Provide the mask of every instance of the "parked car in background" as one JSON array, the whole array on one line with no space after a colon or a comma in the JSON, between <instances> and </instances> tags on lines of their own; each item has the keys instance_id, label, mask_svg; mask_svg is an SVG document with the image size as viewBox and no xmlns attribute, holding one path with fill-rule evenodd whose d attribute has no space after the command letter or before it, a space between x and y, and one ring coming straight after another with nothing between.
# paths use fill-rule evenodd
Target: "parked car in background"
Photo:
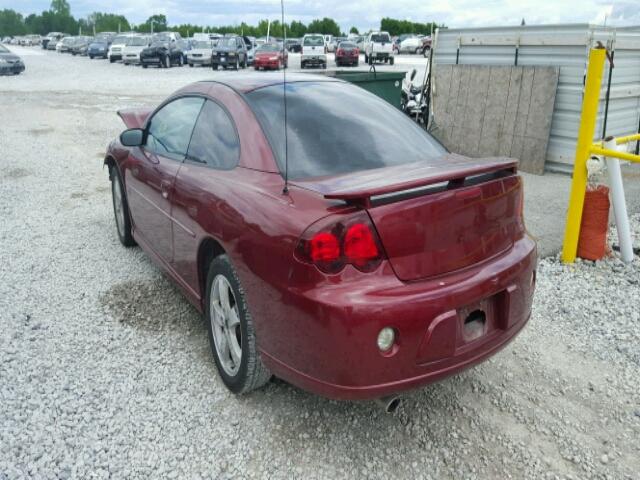
<instances>
[{"instance_id":1,"label":"parked car in background","mask_svg":"<svg viewBox=\"0 0 640 480\"><path fill-rule=\"evenodd\" d=\"M273 69L277 70L288 67L288 52L276 43L267 43L257 48L255 54L254 66L255 70L266 70Z\"/></svg>"},{"instance_id":2,"label":"parked car in background","mask_svg":"<svg viewBox=\"0 0 640 480\"><path fill-rule=\"evenodd\" d=\"M379 63L388 63L393 66L395 55L391 38L388 32L371 32L368 36L365 43L365 49L364 54L365 62L370 64Z\"/></svg>"},{"instance_id":3,"label":"parked car in background","mask_svg":"<svg viewBox=\"0 0 640 480\"><path fill-rule=\"evenodd\" d=\"M432 46L432 38L431 36L427 36L422 39L422 53L425 58L428 57Z\"/></svg>"},{"instance_id":4,"label":"parked car in background","mask_svg":"<svg viewBox=\"0 0 640 480\"><path fill-rule=\"evenodd\" d=\"M287 39L286 44L286 48L289 52L294 53L301 53L302 49L302 45L300 40L298 39Z\"/></svg>"},{"instance_id":5,"label":"parked car in background","mask_svg":"<svg viewBox=\"0 0 640 480\"><path fill-rule=\"evenodd\" d=\"M327 51L333 53L337 50L338 45L342 42L348 40L344 37L333 37L331 42L327 44Z\"/></svg>"},{"instance_id":6,"label":"parked car in background","mask_svg":"<svg viewBox=\"0 0 640 480\"><path fill-rule=\"evenodd\" d=\"M302 44L301 67L303 69L311 67L319 67L325 69L327 68L327 60L325 38L323 35L317 34L307 34L303 36Z\"/></svg>"},{"instance_id":7,"label":"parked car in background","mask_svg":"<svg viewBox=\"0 0 640 480\"><path fill-rule=\"evenodd\" d=\"M66 36L61 39L57 44L55 48L58 53L69 53L75 41L75 37L73 36Z\"/></svg>"},{"instance_id":8,"label":"parked car in background","mask_svg":"<svg viewBox=\"0 0 640 480\"><path fill-rule=\"evenodd\" d=\"M530 320L537 268L536 243L526 231L522 210L523 182L517 171L517 160L505 158L473 159L448 153L437 140L389 103L353 84L321 76L296 74L289 76L285 121L282 78L266 75L232 75L182 88L156 108L134 108L118 112L128 129L110 143L104 163L108 166L116 233L123 246L139 245L204 316L212 356L223 384L238 395L264 386L273 375L301 388L335 399L378 398L438 381L487 360L518 335ZM283 179L286 164L288 183Z\"/></svg>"},{"instance_id":9,"label":"parked car in background","mask_svg":"<svg viewBox=\"0 0 640 480\"><path fill-rule=\"evenodd\" d=\"M24 63L20 57L1 44L0 45L0 75L17 75L21 73L26 69Z\"/></svg>"},{"instance_id":10,"label":"parked car in background","mask_svg":"<svg viewBox=\"0 0 640 480\"><path fill-rule=\"evenodd\" d=\"M204 40L198 40L193 43L192 48L187 54L187 61L190 67L193 67L197 65L207 67L211 66L213 53L215 42L209 39Z\"/></svg>"},{"instance_id":11,"label":"parked car in background","mask_svg":"<svg viewBox=\"0 0 640 480\"><path fill-rule=\"evenodd\" d=\"M355 42L359 49L361 53L364 53L366 44L366 41L367 37L365 36L359 36Z\"/></svg>"},{"instance_id":12,"label":"parked car in background","mask_svg":"<svg viewBox=\"0 0 640 480\"><path fill-rule=\"evenodd\" d=\"M97 58L101 58L105 59L108 58L109 47L111 46L113 40L117 35L112 32L102 32L97 34L93 41L89 44L87 53L90 59Z\"/></svg>"},{"instance_id":13,"label":"parked car in background","mask_svg":"<svg viewBox=\"0 0 640 480\"><path fill-rule=\"evenodd\" d=\"M40 45L42 40L41 36L36 34L31 34L23 37L20 41L20 45L25 46L33 46Z\"/></svg>"},{"instance_id":14,"label":"parked car in background","mask_svg":"<svg viewBox=\"0 0 640 480\"><path fill-rule=\"evenodd\" d=\"M249 36L243 36L244 41L247 48L247 65L251 66L254 64L256 49L258 46L256 42L256 38Z\"/></svg>"},{"instance_id":15,"label":"parked car in background","mask_svg":"<svg viewBox=\"0 0 640 480\"><path fill-rule=\"evenodd\" d=\"M108 50L107 57L110 63L122 60L122 52L124 49L129 38L138 34L133 34L129 33L127 34L119 34L115 37L114 37Z\"/></svg>"},{"instance_id":16,"label":"parked car in background","mask_svg":"<svg viewBox=\"0 0 640 480\"><path fill-rule=\"evenodd\" d=\"M179 34L174 32L163 32L154 35L151 39L151 44L140 52L140 61L143 68L147 68L150 64L163 68L169 68L174 65L181 66L184 64L183 52L180 45L181 38Z\"/></svg>"},{"instance_id":17,"label":"parked car in background","mask_svg":"<svg viewBox=\"0 0 640 480\"><path fill-rule=\"evenodd\" d=\"M78 36L75 40L71 48L71 52L73 56L79 55L82 56L87 56L88 52L89 45L93 42L93 37L85 36Z\"/></svg>"},{"instance_id":18,"label":"parked car in background","mask_svg":"<svg viewBox=\"0 0 640 480\"><path fill-rule=\"evenodd\" d=\"M141 63L140 59L140 55L143 49L147 48L150 44L151 39L150 36L144 35L137 36L133 36L128 39L122 51L122 60L124 65L138 65Z\"/></svg>"},{"instance_id":19,"label":"parked car in background","mask_svg":"<svg viewBox=\"0 0 640 480\"><path fill-rule=\"evenodd\" d=\"M407 53L422 54L422 37L417 35L413 35L406 38L399 43L399 53Z\"/></svg>"},{"instance_id":20,"label":"parked car in background","mask_svg":"<svg viewBox=\"0 0 640 480\"><path fill-rule=\"evenodd\" d=\"M352 42L346 41L342 41L338 46L336 50L335 57L336 66L358 66L359 64L360 52L356 44Z\"/></svg>"},{"instance_id":21,"label":"parked car in background","mask_svg":"<svg viewBox=\"0 0 640 480\"><path fill-rule=\"evenodd\" d=\"M241 68L246 68L248 64L248 52L244 39L240 36L233 35L220 38L212 53L212 60L211 65L213 70L217 70L219 66L224 69L231 68L238 70Z\"/></svg>"},{"instance_id":22,"label":"parked car in background","mask_svg":"<svg viewBox=\"0 0 640 480\"><path fill-rule=\"evenodd\" d=\"M63 38L68 35L58 32L50 32L47 36L43 42L42 46L47 50L55 51L57 49L57 45L61 40Z\"/></svg>"}]
</instances>

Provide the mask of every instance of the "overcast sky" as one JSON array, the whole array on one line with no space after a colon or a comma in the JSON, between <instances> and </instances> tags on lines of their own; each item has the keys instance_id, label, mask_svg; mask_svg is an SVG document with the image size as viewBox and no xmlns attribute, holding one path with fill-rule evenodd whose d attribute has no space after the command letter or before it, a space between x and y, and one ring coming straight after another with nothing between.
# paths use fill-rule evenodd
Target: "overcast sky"
<instances>
[{"instance_id":1,"label":"overcast sky","mask_svg":"<svg viewBox=\"0 0 640 480\"><path fill-rule=\"evenodd\" d=\"M519 24L523 16L528 24L569 23L591 22L602 24L607 17L607 24L624 25L640 25L640 0L604 1L600 0L419 0L285 0L285 17L287 21L294 19L307 22L314 18L334 17L345 31L353 25L365 30L379 26L379 19L385 16L422 22L435 21L453 27L510 25ZM141 23L152 14L161 13L167 15L170 24L186 23L216 25L242 22L255 23L264 18L280 18L280 0L112 0L107 2L98 0L69 0L73 16L84 17L95 10L122 14L135 23ZM48 9L51 0L0 0L0 8L11 8L27 14Z\"/></svg>"}]
</instances>

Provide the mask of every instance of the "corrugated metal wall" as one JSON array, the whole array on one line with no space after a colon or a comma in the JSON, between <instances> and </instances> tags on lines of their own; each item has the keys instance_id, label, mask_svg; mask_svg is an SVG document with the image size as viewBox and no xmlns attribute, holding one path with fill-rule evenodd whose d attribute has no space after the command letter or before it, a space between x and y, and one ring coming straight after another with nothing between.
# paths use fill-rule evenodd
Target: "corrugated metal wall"
<instances>
[{"instance_id":1,"label":"corrugated metal wall","mask_svg":"<svg viewBox=\"0 0 640 480\"><path fill-rule=\"evenodd\" d=\"M622 135L637 133L640 120L640 27L619 28L601 27L584 24L563 25L500 27L469 29L442 29L437 32L434 49L434 70L441 64L461 64L484 65L513 65L528 66L560 66L560 74L547 153L547 170L569 170L573 162L582 100L584 81L589 49L599 41L606 45L612 46L615 52L607 129L607 134ZM602 132L608 70L608 65L604 77L597 131L598 139Z\"/></svg>"}]
</instances>

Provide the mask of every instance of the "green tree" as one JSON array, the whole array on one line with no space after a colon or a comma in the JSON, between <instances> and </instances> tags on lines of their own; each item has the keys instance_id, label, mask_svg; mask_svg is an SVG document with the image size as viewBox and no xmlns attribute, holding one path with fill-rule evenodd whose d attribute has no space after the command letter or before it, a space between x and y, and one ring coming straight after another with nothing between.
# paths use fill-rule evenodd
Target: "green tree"
<instances>
[{"instance_id":1,"label":"green tree","mask_svg":"<svg viewBox=\"0 0 640 480\"><path fill-rule=\"evenodd\" d=\"M326 17L321 20L317 19L314 20L308 25L307 30L310 33L318 33L327 35L340 36L341 34L340 28L336 21L330 18Z\"/></svg>"},{"instance_id":2,"label":"green tree","mask_svg":"<svg viewBox=\"0 0 640 480\"><path fill-rule=\"evenodd\" d=\"M27 33L27 29L21 14L10 9L5 9L0 11L0 37L7 36L23 35L23 34Z\"/></svg>"},{"instance_id":3,"label":"green tree","mask_svg":"<svg viewBox=\"0 0 640 480\"><path fill-rule=\"evenodd\" d=\"M359 35L359 31L357 27L353 26L350 29L349 33Z\"/></svg>"},{"instance_id":4,"label":"green tree","mask_svg":"<svg viewBox=\"0 0 640 480\"><path fill-rule=\"evenodd\" d=\"M168 29L168 24L166 16L163 14L156 14L151 16L142 24L137 26L136 30L139 32L145 33L167 31Z\"/></svg>"},{"instance_id":5,"label":"green tree","mask_svg":"<svg viewBox=\"0 0 640 480\"><path fill-rule=\"evenodd\" d=\"M65 0L52 0L50 7L50 11L58 15L65 17L71 17L70 7L69 3Z\"/></svg>"},{"instance_id":6,"label":"green tree","mask_svg":"<svg viewBox=\"0 0 640 480\"><path fill-rule=\"evenodd\" d=\"M390 35L394 36L404 34L418 34L431 35L438 26L435 22L424 23L412 22L404 20L399 20L386 17L381 20L381 30L389 32Z\"/></svg>"},{"instance_id":7,"label":"green tree","mask_svg":"<svg viewBox=\"0 0 640 480\"><path fill-rule=\"evenodd\" d=\"M87 17L86 22L87 27L92 31L95 27L95 33L105 32L131 31L131 26L128 20L123 15L119 15L108 13L94 12ZM83 31L85 28L83 25Z\"/></svg>"}]
</instances>

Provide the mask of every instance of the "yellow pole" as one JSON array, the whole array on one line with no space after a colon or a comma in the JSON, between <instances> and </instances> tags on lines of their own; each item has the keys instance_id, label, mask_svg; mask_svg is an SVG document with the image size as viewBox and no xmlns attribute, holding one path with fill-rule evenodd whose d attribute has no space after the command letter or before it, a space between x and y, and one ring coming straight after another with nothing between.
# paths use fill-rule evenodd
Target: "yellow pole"
<instances>
[{"instance_id":1,"label":"yellow pole","mask_svg":"<svg viewBox=\"0 0 640 480\"><path fill-rule=\"evenodd\" d=\"M574 168L562 255L562 261L566 263L573 263L576 257L585 196L588 178L586 165L595 134L596 121L599 103L606 51L602 48L591 49L587 72L580 124L577 143Z\"/></svg>"}]
</instances>

